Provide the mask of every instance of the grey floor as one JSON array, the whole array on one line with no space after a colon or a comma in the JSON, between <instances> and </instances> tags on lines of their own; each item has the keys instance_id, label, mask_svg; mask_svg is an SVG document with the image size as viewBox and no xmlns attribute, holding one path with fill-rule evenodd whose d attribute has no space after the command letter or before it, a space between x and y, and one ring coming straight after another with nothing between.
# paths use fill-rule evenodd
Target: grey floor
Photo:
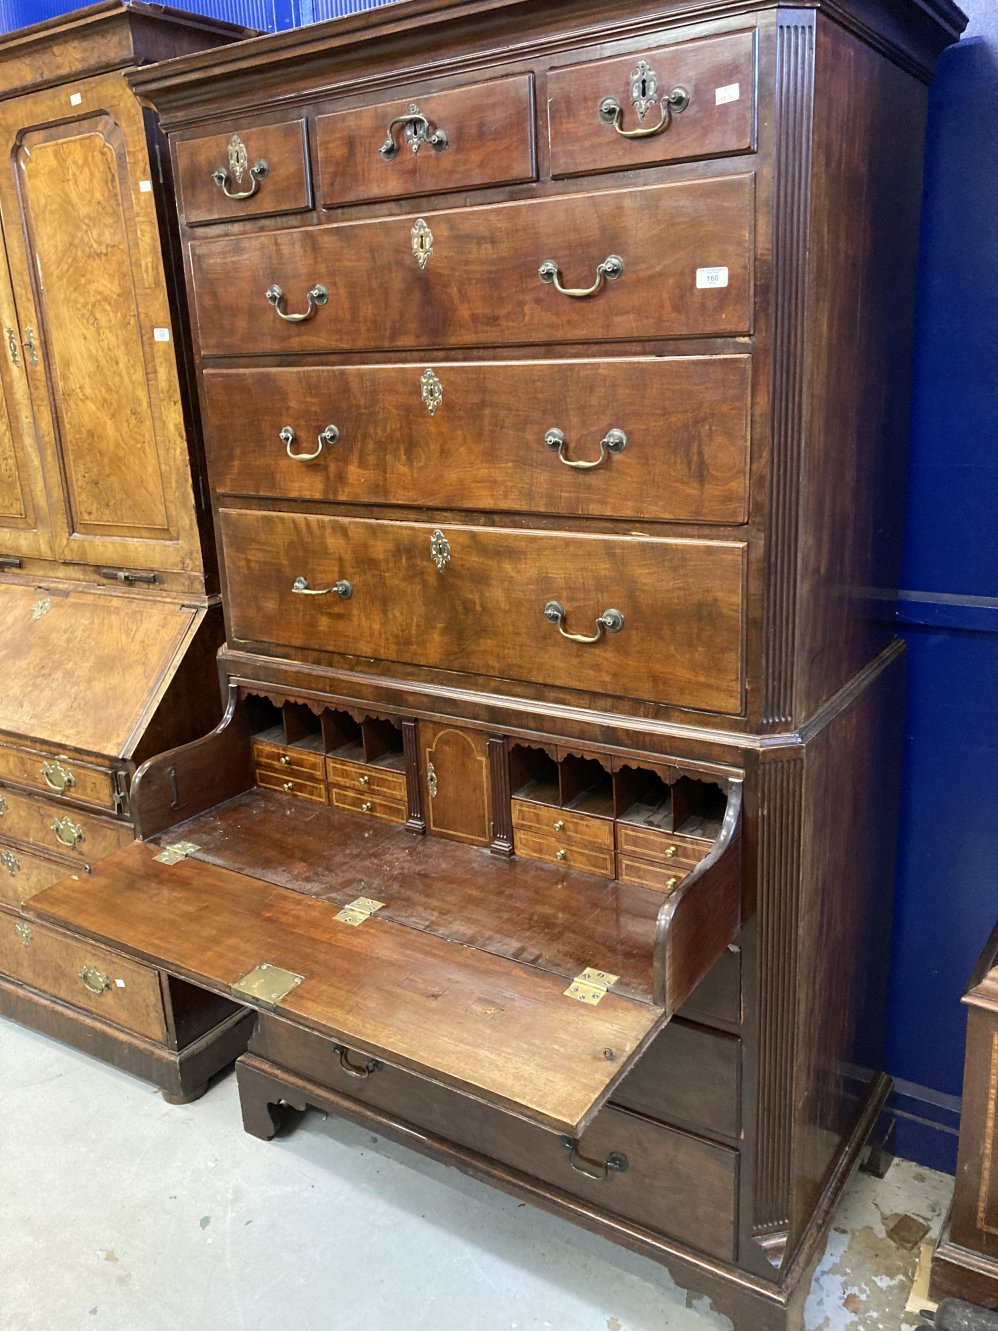
<instances>
[{"instance_id":1,"label":"grey floor","mask_svg":"<svg viewBox=\"0 0 998 1331\"><path fill-rule=\"evenodd\" d=\"M732 1323L675 1286L661 1267L350 1125L309 1112L292 1134L265 1144L242 1133L234 1077L225 1076L194 1106L171 1107L150 1087L0 1018L0 1331L442 1331L709 1331ZM899 1161L882 1181L858 1175L840 1209L806 1309L808 1331L894 1331L911 1326L902 1316L923 1232L935 1233L950 1196L952 1179Z\"/></svg>"}]
</instances>

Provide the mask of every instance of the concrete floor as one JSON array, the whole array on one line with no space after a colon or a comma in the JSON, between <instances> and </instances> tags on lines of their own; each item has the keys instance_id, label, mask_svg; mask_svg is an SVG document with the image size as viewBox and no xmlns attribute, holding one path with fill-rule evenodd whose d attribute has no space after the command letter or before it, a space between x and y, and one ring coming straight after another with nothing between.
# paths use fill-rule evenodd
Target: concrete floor
<instances>
[{"instance_id":1,"label":"concrete floor","mask_svg":"<svg viewBox=\"0 0 998 1331\"><path fill-rule=\"evenodd\" d=\"M0 1331L430 1331L709 1331L732 1324L675 1286L661 1267L350 1125L310 1111L292 1134L265 1144L242 1133L234 1077L226 1074L196 1105L171 1108L149 1086L0 1019ZM897 1331L914 1326L902 1317L924 1228L935 1233L953 1186L950 1178L898 1161L883 1182L858 1175L841 1207L806 1310L808 1331Z\"/></svg>"}]
</instances>

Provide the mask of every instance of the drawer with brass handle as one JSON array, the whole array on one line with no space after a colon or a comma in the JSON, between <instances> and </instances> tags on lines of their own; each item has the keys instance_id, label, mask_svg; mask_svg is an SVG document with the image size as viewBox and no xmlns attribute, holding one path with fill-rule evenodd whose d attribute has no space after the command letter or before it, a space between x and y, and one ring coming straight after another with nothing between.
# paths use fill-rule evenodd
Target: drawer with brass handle
<instances>
[{"instance_id":1,"label":"drawer with brass handle","mask_svg":"<svg viewBox=\"0 0 998 1331\"><path fill-rule=\"evenodd\" d=\"M251 752L254 763L259 767L265 767L273 772L320 781L324 778L324 758L321 752L292 745L282 745L255 738L251 742Z\"/></svg>"},{"instance_id":2,"label":"drawer with brass handle","mask_svg":"<svg viewBox=\"0 0 998 1331\"><path fill-rule=\"evenodd\" d=\"M379 795L398 800L406 800L406 783L404 774L371 764L362 764L331 757L326 757L326 777L330 783L346 790L363 791L370 795Z\"/></svg>"},{"instance_id":3,"label":"drawer with brass handle","mask_svg":"<svg viewBox=\"0 0 998 1331\"><path fill-rule=\"evenodd\" d=\"M0 781L28 787L50 795L65 796L73 801L113 809L117 803L112 769L80 760L8 743L0 743Z\"/></svg>"},{"instance_id":4,"label":"drawer with brass handle","mask_svg":"<svg viewBox=\"0 0 998 1331\"><path fill-rule=\"evenodd\" d=\"M356 657L453 670L456 660L470 674L641 699L651 696L683 706L738 712L742 703L744 543L457 526L242 510L222 507L217 518L227 564L231 642L320 649ZM292 593L292 575L303 567L318 587L350 569L353 597L299 597ZM623 626L595 635L593 626L613 608L620 614ZM561 623L551 623L544 610L555 599L564 613Z\"/></svg>"},{"instance_id":5,"label":"drawer with brass handle","mask_svg":"<svg viewBox=\"0 0 998 1331\"><path fill-rule=\"evenodd\" d=\"M568 839L556 832L543 833L514 829L514 850L517 855L570 869L610 878L615 876L614 853L612 849L598 850L570 843Z\"/></svg>"},{"instance_id":6,"label":"drawer with brass handle","mask_svg":"<svg viewBox=\"0 0 998 1331\"><path fill-rule=\"evenodd\" d=\"M705 857L713 844L711 840L696 840L678 834L640 826L620 819L617 826L617 846L620 851L663 863L692 867Z\"/></svg>"},{"instance_id":7,"label":"drawer with brass handle","mask_svg":"<svg viewBox=\"0 0 998 1331\"><path fill-rule=\"evenodd\" d=\"M127 959L103 947L32 920L21 920L0 910L0 972L25 985L90 1012L147 1038L164 1041L167 1034L159 972Z\"/></svg>"},{"instance_id":8,"label":"drawer with brass handle","mask_svg":"<svg viewBox=\"0 0 998 1331\"><path fill-rule=\"evenodd\" d=\"M548 76L548 123L551 151L551 172L555 178L748 152L753 149L755 132L755 33L749 30L632 52L628 55L551 69Z\"/></svg>"},{"instance_id":9,"label":"drawer with brass handle","mask_svg":"<svg viewBox=\"0 0 998 1331\"><path fill-rule=\"evenodd\" d=\"M616 876L620 881L658 891L669 892L681 882L691 870L690 866L677 865L640 859L634 856L618 852L616 859Z\"/></svg>"},{"instance_id":10,"label":"drawer with brass handle","mask_svg":"<svg viewBox=\"0 0 998 1331\"><path fill-rule=\"evenodd\" d=\"M199 137L178 139L175 147L181 211L188 225L305 210L312 205L304 119L280 123L248 125L238 121L223 132Z\"/></svg>"},{"instance_id":11,"label":"drawer with brass handle","mask_svg":"<svg viewBox=\"0 0 998 1331\"><path fill-rule=\"evenodd\" d=\"M280 769L258 767L254 771L254 780L259 787L277 791L322 804L328 803L325 782L300 778Z\"/></svg>"},{"instance_id":12,"label":"drawer with brass handle","mask_svg":"<svg viewBox=\"0 0 998 1331\"><path fill-rule=\"evenodd\" d=\"M569 812L554 806L513 798L511 802L514 831L527 831L557 837L564 845L599 850L614 850L614 826L611 819Z\"/></svg>"},{"instance_id":13,"label":"drawer with brass handle","mask_svg":"<svg viewBox=\"0 0 998 1331\"><path fill-rule=\"evenodd\" d=\"M130 843L134 838L134 830L130 824L119 822L60 804L53 800L2 788L0 792L0 836L13 838L46 850L70 854L91 863L112 851Z\"/></svg>"},{"instance_id":14,"label":"drawer with brass handle","mask_svg":"<svg viewBox=\"0 0 998 1331\"><path fill-rule=\"evenodd\" d=\"M405 802L331 785L329 793L329 802L335 808L384 820L393 823L401 824L406 821L407 811Z\"/></svg>"},{"instance_id":15,"label":"drawer with brass handle","mask_svg":"<svg viewBox=\"0 0 998 1331\"><path fill-rule=\"evenodd\" d=\"M315 131L319 199L322 207L528 181L536 176L533 136L533 80L531 75L520 75L427 94L404 92L395 100L317 116Z\"/></svg>"},{"instance_id":16,"label":"drawer with brass handle","mask_svg":"<svg viewBox=\"0 0 998 1331\"><path fill-rule=\"evenodd\" d=\"M208 357L439 347L584 343L674 337L735 336L751 332L754 177L747 174L512 203L372 220L192 240L190 250L201 351ZM545 419L538 429L542 447L546 430L561 423ZM392 318L384 318L389 294Z\"/></svg>"},{"instance_id":17,"label":"drawer with brass handle","mask_svg":"<svg viewBox=\"0 0 998 1331\"><path fill-rule=\"evenodd\" d=\"M479 507L484 492L500 510L738 524L746 517L751 364L747 354L658 358L390 365L238 370L209 369L204 376L207 442L215 490L222 494L461 508ZM333 415L339 424L336 447L312 448ZM385 429L390 431L394 448L384 448Z\"/></svg>"},{"instance_id":18,"label":"drawer with brass handle","mask_svg":"<svg viewBox=\"0 0 998 1331\"><path fill-rule=\"evenodd\" d=\"M18 906L52 884L69 875L87 871L87 866L38 853L19 844L7 844L0 841L0 902ZM4 831L0 822L0 835Z\"/></svg>"}]
</instances>

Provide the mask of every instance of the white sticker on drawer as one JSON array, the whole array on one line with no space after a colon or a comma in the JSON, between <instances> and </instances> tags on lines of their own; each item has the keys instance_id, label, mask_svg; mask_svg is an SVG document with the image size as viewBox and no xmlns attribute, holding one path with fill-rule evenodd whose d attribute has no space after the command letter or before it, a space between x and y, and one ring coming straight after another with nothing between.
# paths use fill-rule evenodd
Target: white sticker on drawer
<instances>
[{"instance_id":1,"label":"white sticker on drawer","mask_svg":"<svg viewBox=\"0 0 998 1331\"><path fill-rule=\"evenodd\" d=\"M154 341L166 343L170 341L170 333L168 328L160 327L155 327L153 330ZM725 276L725 285L726 283L726 274Z\"/></svg>"},{"instance_id":2,"label":"white sticker on drawer","mask_svg":"<svg viewBox=\"0 0 998 1331\"><path fill-rule=\"evenodd\" d=\"M82 102L82 94L77 92L70 94L69 102L71 106L79 106Z\"/></svg>"},{"instance_id":3,"label":"white sticker on drawer","mask_svg":"<svg viewBox=\"0 0 998 1331\"><path fill-rule=\"evenodd\" d=\"M118 978L116 978L115 983L116 987L121 988L125 988L125 980Z\"/></svg>"},{"instance_id":4,"label":"white sticker on drawer","mask_svg":"<svg viewBox=\"0 0 998 1331\"><path fill-rule=\"evenodd\" d=\"M729 269L725 266L719 267L705 267L696 269L696 287L700 289L723 288L728 286Z\"/></svg>"},{"instance_id":5,"label":"white sticker on drawer","mask_svg":"<svg viewBox=\"0 0 998 1331\"><path fill-rule=\"evenodd\" d=\"M715 90L715 104L719 106L739 100L740 94L740 84L736 84L726 85Z\"/></svg>"},{"instance_id":6,"label":"white sticker on drawer","mask_svg":"<svg viewBox=\"0 0 998 1331\"><path fill-rule=\"evenodd\" d=\"M139 181L139 191L143 193L152 193L152 184L151 180L146 180L144 179Z\"/></svg>"}]
</instances>

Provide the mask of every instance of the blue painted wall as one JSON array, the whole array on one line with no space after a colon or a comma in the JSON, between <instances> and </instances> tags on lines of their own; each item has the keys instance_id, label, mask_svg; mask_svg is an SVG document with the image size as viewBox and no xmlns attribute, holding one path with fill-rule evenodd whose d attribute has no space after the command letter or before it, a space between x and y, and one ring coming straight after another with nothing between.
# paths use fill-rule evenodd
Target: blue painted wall
<instances>
[{"instance_id":1,"label":"blue painted wall","mask_svg":"<svg viewBox=\"0 0 998 1331\"><path fill-rule=\"evenodd\" d=\"M998 294L998 7L993 0L963 0L971 21L963 41L944 55L930 96L910 470L901 623L910 650L904 791L895 911L888 1069L898 1082L899 1153L950 1170L954 1167L966 1019L959 999L971 967L998 914ZM288 28L379 5L389 0L180 0L188 8L265 30ZM75 8L79 0L0 0L0 30L10 30Z\"/></svg>"}]
</instances>

